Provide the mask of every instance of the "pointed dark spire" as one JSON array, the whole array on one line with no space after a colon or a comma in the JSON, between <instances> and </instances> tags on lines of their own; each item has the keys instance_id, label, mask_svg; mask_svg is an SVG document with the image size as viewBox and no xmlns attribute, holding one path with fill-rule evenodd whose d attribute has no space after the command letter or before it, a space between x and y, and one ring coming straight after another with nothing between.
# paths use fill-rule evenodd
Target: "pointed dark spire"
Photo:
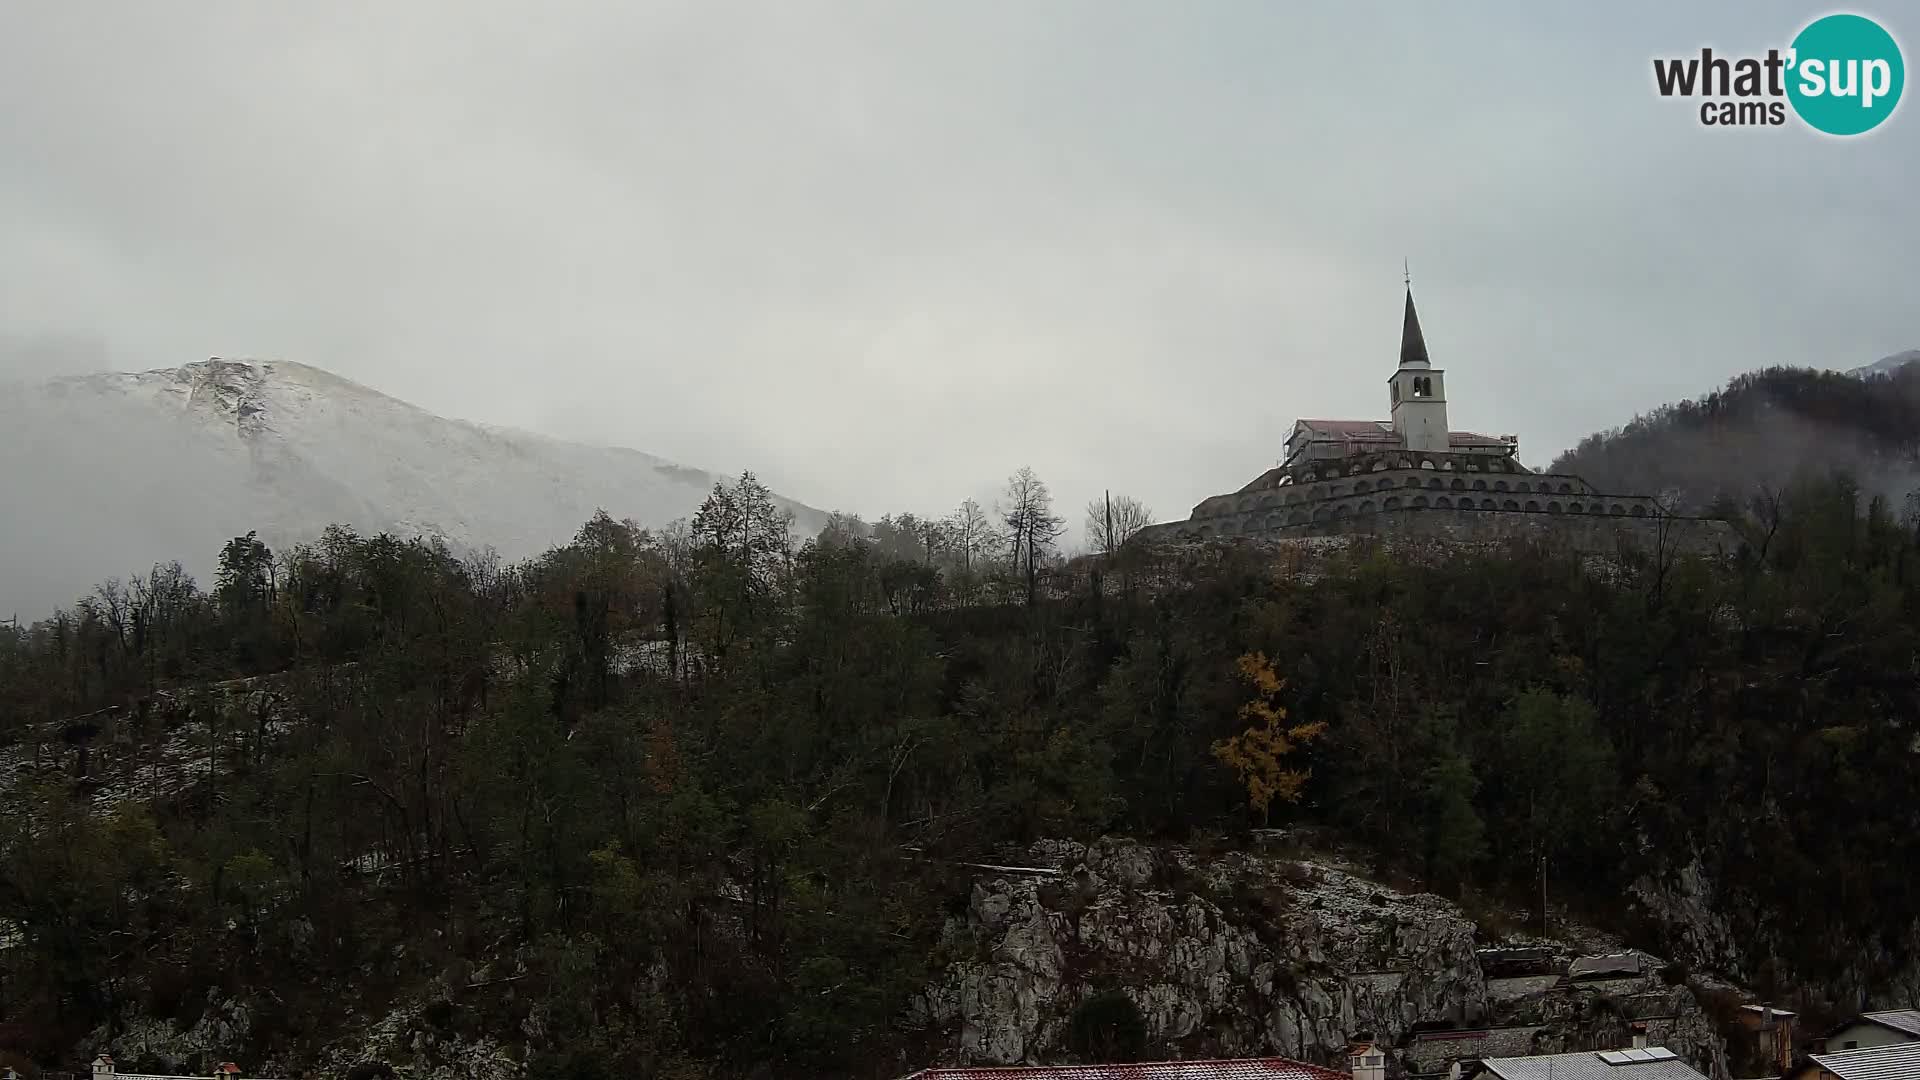
<instances>
[{"instance_id":1,"label":"pointed dark spire","mask_svg":"<svg viewBox=\"0 0 1920 1080\"><path fill-rule=\"evenodd\" d=\"M1409 284L1407 289L1400 359L1400 366L1430 367L1430 359L1418 319Z\"/></svg>"}]
</instances>

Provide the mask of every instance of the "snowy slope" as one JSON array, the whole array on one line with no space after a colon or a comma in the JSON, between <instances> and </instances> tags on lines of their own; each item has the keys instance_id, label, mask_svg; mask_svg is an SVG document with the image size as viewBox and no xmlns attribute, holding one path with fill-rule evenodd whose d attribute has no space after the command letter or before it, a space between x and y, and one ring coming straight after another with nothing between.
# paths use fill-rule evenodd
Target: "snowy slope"
<instances>
[{"instance_id":1,"label":"snowy slope","mask_svg":"<svg viewBox=\"0 0 1920 1080\"><path fill-rule=\"evenodd\" d=\"M143 571L156 561L179 559L205 580L224 540L253 529L274 548L313 538L329 523L348 524L363 532L440 535L461 548L491 546L511 560L566 541L597 508L656 527L692 514L718 477L633 450L570 443L530 433L446 419L319 369L292 362L211 361L136 374L87 375L0 390L0 605L0 620L16 612L26 622L76 598L104 578ZM813 508L782 501L795 514L797 531L810 536L826 519Z\"/></svg>"},{"instance_id":2,"label":"snowy slope","mask_svg":"<svg viewBox=\"0 0 1920 1080\"><path fill-rule=\"evenodd\" d=\"M1920 348L1901 352L1881 359L1872 364L1849 370L1847 374L1859 376L1889 374L1906 366L1920 360Z\"/></svg>"}]
</instances>

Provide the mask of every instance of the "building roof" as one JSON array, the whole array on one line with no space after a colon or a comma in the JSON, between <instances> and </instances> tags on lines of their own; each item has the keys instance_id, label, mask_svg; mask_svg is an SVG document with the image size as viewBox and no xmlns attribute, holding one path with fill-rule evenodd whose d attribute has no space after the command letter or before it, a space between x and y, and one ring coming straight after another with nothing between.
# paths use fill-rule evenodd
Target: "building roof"
<instances>
[{"instance_id":1,"label":"building roof","mask_svg":"<svg viewBox=\"0 0 1920 1080\"><path fill-rule=\"evenodd\" d=\"M1400 366L1430 367L1430 361L1409 285L1406 294L1402 341L1400 355Z\"/></svg>"},{"instance_id":2,"label":"building roof","mask_svg":"<svg viewBox=\"0 0 1920 1080\"><path fill-rule=\"evenodd\" d=\"M1706 1080L1669 1050L1657 1046L1643 1049L1571 1053L1511 1058L1488 1058L1483 1061L1484 1069L1505 1080Z\"/></svg>"},{"instance_id":3,"label":"building roof","mask_svg":"<svg viewBox=\"0 0 1920 1080\"><path fill-rule=\"evenodd\" d=\"M1503 446L1508 444L1506 439L1476 433L1460 431L1449 432L1449 443L1453 446Z\"/></svg>"},{"instance_id":4,"label":"building roof","mask_svg":"<svg viewBox=\"0 0 1920 1080\"><path fill-rule=\"evenodd\" d=\"M1393 441L1400 438L1390 421L1368 420L1345 420L1302 418L1296 424L1308 427L1317 435L1351 439L1375 439L1385 441Z\"/></svg>"},{"instance_id":5,"label":"building roof","mask_svg":"<svg viewBox=\"0 0 1920 1080\"><path fill-rule=\"evenodd\" d=\"M1347 1073L1284 1058L1172 1061L1140 1064L938 1068L914 1073L906 1080L1352 1080Z\"/></svg>"},{"instance_id":6,"label":"building roof","mask_svg":"<svg viewBox=\"0 0 1920 1080\"><path fill-rule=\"evenodd\" d=\"M1822 1054L1811 1055L1812 1062L1843 1080L1909 1080L1920 1075L1920 1042L1907 1042Z\"/></svg>"},{"instance_id":7,"label":"building roof","mask_svg":"<svg viewBox=\"0 0 1920 1080\"><path fill-rule=\"evenodd\" d=\"M1308 428L1313 437L1361 442L1396 443L1400 438L1391 421L1369 420L1347 420L1312 418L1302 418L1296 421L1296 426ZM1473 432L1453 431L1448 434L1450 446L1475 447L1500 447L1508 445L1505 439Z\"/></svg>"},{"instance_id":8,"label":"building roof","mask_svg":"<svg viewBox=\"0 0 1920 1080\"><path fill-rule=\"evenodd\" d=\"M1905 1010L1890 1010L1862 1013L1861 1019L1920 1039L1920 1010L1907 1009Z\"/></svg>"},{"instance_id":9,"label":"building roof","mask_svg":"<svg viewBox=\"0 0 1920 1080\"><path fill-rule=\"evenodd\" d=\"M1644 973L1645 967L1641 957L1633 952L1607 955L1583 957L1576 959L1569 964L1568 973L1569 979L1596 978L1610 978L1636 976Z\"/></svg>"}]
</instances>

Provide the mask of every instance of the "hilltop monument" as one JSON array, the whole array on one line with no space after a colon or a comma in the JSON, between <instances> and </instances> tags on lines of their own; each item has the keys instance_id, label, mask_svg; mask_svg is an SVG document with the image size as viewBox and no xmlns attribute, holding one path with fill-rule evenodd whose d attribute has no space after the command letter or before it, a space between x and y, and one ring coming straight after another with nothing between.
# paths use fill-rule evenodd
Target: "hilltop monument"
<instances>
[{"instance_id":1,"label":"hilltop monument","mask_svg":"<svg viewBox=\"0 0 1920 1080\"><path fill-rule=\"evenodd\" d=\"M1155 525L1139 534L1149 543L1374 533L1418 535L1465 540L1544 532L1582 549L1616 549L1624 535L1650 540L1661 522L1679 526L1683 546L1710 549L1729 537L1725 523L1670 515L1652 495L1601 493L1576 475L1538 473L1519 462L1517 436L1454 430L1449 423L1445 371L1433 364L1408 282L1398 363L1387 379L1388 420L1297 419L1286 437L1282 462L1237 490L1201 501L1186 520Z\"/></svg>"}]
</instances>

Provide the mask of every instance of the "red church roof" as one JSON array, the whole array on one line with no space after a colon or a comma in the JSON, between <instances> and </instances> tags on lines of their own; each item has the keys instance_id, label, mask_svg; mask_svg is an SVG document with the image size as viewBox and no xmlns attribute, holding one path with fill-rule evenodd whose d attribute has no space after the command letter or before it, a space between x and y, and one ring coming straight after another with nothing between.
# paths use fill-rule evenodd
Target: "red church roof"
<instances>
[{"instance_id":1,"label":"red church roof","mask_svg":"<svg viewBox=\"0 0 1920 1080\"><path fill-rule=\"evenodd\" d=\"M969 1067L930 1069L913 1074L906 1080L1352 1080L1348 1073L1283 1058L1226 1060L1196 1060L1133 1064L1012 1067Z\"/></svg>"}]
</instances>

